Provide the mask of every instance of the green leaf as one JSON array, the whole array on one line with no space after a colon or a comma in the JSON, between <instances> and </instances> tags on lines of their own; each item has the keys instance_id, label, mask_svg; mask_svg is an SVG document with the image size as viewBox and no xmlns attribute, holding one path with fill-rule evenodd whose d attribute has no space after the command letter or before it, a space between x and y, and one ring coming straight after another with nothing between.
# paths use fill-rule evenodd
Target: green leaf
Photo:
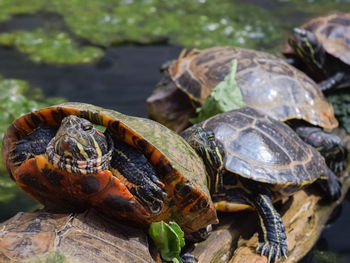
<instances>
[{"instance_id":1,"label":"green leaf","mask_svg":"<svg viewBox=\"0 0 350 263\"><path fill-rule=\"evenodd\" d=\"M185 244L184 237L184 233L176 222L171 222L168 224L163 221L159 222L153 222L149 229L149 234L161 255L162 259L172 262L177 263L182 263L180 256L181 249Z\"/></svg>"},{"instance_id":2,"label":"green leaf","mask_svg":"<svg viewBox=\"0 0 350 263\"><path fill-rule=\"evenodd\" d=\"M106 129L106 127L101 125L93 124L94 128L99 131L99 132L104 133Z\"/></svg>"},{"instance_id":3,"label":"green leaf","mask_svg":"<svg viewBox=\"0 0 350 263\"><path fill-rule=\"evenodd\" d=\"M198 123L211 117L217 114L240 108L245 106L240 89L239 88L235 79L236 72L237 66L237 60L233 60L231 69L229 73L222 82L219 83L213 90L209 96L201 107L197 108L197 117L189 120L193 123Z\"/></svg>"}]
</instances>

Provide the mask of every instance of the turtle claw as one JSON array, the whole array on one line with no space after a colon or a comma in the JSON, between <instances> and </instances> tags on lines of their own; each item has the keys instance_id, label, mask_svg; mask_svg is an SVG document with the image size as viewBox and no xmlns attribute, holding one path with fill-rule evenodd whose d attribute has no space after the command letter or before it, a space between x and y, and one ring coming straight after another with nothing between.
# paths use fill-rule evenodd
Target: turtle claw
<instances>
[{"instance_id":1,"label":"turtle claw","mask_svg":"<svg viewBox=\"0 0 350 263\"><path fill-rule=\"evenodd\" d=\"M256 250L258 254L259 254L262 256L266 256L268 260L268 263L272 263L277 261L277 260L283 256L286 258L287 258L287 244L281 244L273 242L260 242Z\"/></svg>"},{"instance_id":2,"label":"turtle claw","mask_svg":"<svg viewBox=\"0 0 350 263\"><path fill-rule=\"evenodd\" d=\"M329 188L329 193L331 201L335 201L338 200L341 195L341 189L342 185L340 181L339 181L337 177L336 179L332 180L328 180L329 185L328 190Z\"/></svg>"},{"instance_id":3,"label":"turtle claw","mask_svg":"<svg viewBox=\"0 0 350 263\"><path fill-rule=\"evenodd\" d=\"M158 186L158 187L163 188L165 187L164 183L159 180L158 177L152 174L149 174L148 177L152 182Z\"/></svg>"},{"instance_id":4,"label":"turtle claw","mask_svg":"<svg viewBox=\"0 0 350 263\"><path fill-rule=\"evenodd\" d=\"M137 187L138 188L131 189L131 193L135 195L139 201L149 207L152 212L153 213L158 214L162 209L163 205L163 201L167 196L167 194L159 187L156 184L149 182L149 184Z\"/></svg>"},{"instance_id":5,"label":"turtle claw","mask_svg":"<svg viewBox=\"0 0 350 263\"><path fill-rule=\"evenodd\" d=\"M336 174L340 174L341 173L345 170L347 165L347 161L345 160L339 161L333 160L335 161L330 161L329 164L330 169L336 173Z\"/></svg>"},{"instance_id":6,"label":"turtle claw","mask_svg":"<svg viewBox=\"0 0 350 263\"><path fill-rule=\"evenodd\" d=\"M332 202L338 200L341 195L341 192L342 184L339 179L334 173L331 169L328 168L325 172L325 175L329 178L326 180L319 181L319 185L321 186L324 191L325 194L324 199L326 201L330 201Z\"/></svg>"},{"instance_id":7,"label":"turtle claw","mask_svg":"<svg viewBox=\"0 0 350 263\"><path fill-rule=\"evenodd\" d=\"M183 263L195 263L199 262L197 260L192 254L188 253L182 253L180 256L181 259Z\"/></svg>"},{"instance_id":8,"label":"turtle claw","mask_svg":"<svg viewBox=\"0 0 350 263\"><path fill-rule=\"evenodd\" d=\"M286 260L288 258L287 253L287 249L283 249L282 252L283 255Z\"/></svg>"},{"instance_id":9,"label":"turtle claw","mask_svg":"<svg viewBox=\"0 0 350 263\"><path fill-rule=\"evenodd\" d=\"M306 37L307 33L307 31L301 28L296 27L293 29L293 33L298 36L302 37Z\"/></svg>"}]
</instances>

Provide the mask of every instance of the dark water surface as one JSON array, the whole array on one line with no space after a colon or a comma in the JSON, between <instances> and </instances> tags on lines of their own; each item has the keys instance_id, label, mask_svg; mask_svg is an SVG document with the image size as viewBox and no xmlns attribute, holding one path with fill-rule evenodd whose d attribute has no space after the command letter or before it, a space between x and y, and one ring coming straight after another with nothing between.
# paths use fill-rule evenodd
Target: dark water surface
<instances>
[{"instance_id":1,"label":"dark water surface","mask_svg":"<svg viewBox=\"0 0 350 263\"><path fill-rule=\"evenodd\" d=\"M161 75L158 68L165 60L176 58L182 48L176 46L155 45L151 46L122 46L107 48L103 59L95 65L88 65L61 66L42 64L34 64L16 50L8 48L0 47L0 73L3 77L20 79L28 81L32 86L41 88L46 96L54 96L63 97L70 101L77 101L89 103L116 110L126 114L142 117L146 117L146 99L152 92ZM324 230L316 248L323 251L327 251L338 254L343 258L339 261L328 261L316 260L311 254L303 260L303 263L341 262L350 263L350 194L346 198L334 219ZM276 6L276 1L266 0L249 0L248 2L255 4L270 10L276 16L289 21L284 23L285 27L304 22L310 15L295 9L285 12L288 8L288 1L281 1ZM0 24L0 31L34 28L42 23L44 18L40 17L28 19L24 17L7 24Z\"/></svg>"},{"instance_id":2,"label":"dark water surface","mask_svg":"<svg viewBox=\"0 0 350 263\"><path fill-rule=\"evenodd\" d=\"M41 88L46 96L54 96L63 97L70 101L76 101L90 103L104 107L114 109L123 113L136 116L146 117L146 99L152 92L161 75L158 67L165 61L177 57L182 48L170 46L131 46L127 47L118 47L108 48L103 59L97 65L83 65L63 66L34 64L24 58L21 54L14 50L6 48L0 47L0 72L6 78L16 78L28 81L32 86Z\"/></svg>"}]
</instances>

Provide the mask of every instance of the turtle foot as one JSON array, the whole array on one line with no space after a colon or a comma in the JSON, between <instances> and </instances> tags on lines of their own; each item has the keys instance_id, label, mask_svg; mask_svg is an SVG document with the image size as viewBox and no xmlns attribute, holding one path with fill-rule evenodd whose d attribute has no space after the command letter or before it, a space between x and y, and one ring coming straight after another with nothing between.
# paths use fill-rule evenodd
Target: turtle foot
<instances>
[{"instance_id":1,"label":"turtle foot","mask_svg":"<svg viewBox=\"0 0 350 263\"><path fill-rule=\"evenodd\" d=\"M184 253L180 255L180 257L183 263L195 263L199 262L197 260L192 254L188 253Z\"/></svg>"},{"instance_id":2,"label":"turtle foot","mask_svg":"<svg viewBox=\"0 0 350 263\"><path fill-rule=\"evenodd\" d=\"M341 174L346 168L347 164L347 160L338 161L336 160L332 161L334 160L329 160L328 163L329 168L337 174Z\"/></svg>"},{"instance_id":3,"label":"turtle foot","mask_svg":"<svg viewBox=\"0 0 350 263\"><path fill-rule=\"evenodd\" d=\"M326 172L327 177L328 175L328 179L321 182L321 187L325 190L326 196L323 198L327 201L331 201L332 202L338 200L341 195L341 190L342 184L336 175L329 169Z\"/></svg>"},{"instance_id":4,"label":"turtle foot","mask_svg":"<svg viewBox=\"0 0 350 263\"><path fill-rule=\"evenodd\" d=\"M140 202L145 205L148 206L152 213L157 214L162 210L163 206L163 198L166 197L166 193L159 187L153 183L149 182L149 184L130 189L130 191L139 201Z\"/></svg>"},{"instance_id":5,"label":"turtle foot","mask_svg":"<svg viewBox=\"0 0 350 263\"><path fill-rule=\"evenodd\" d=\"M283 243L267 242L260 242L256 250L260 255L268 257L267 258L269 263L275 262L280 258L283 256L286 258L287 258L287 243L284 241Z\"/></svg>"}]
</instances>

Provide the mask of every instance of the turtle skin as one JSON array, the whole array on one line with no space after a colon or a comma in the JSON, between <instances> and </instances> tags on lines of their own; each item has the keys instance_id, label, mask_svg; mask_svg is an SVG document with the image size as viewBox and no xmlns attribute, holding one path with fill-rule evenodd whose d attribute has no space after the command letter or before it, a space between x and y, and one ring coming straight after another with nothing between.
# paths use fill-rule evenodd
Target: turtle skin
<instances>
[{"instance_id":1,"label":"turtle skin","mask_svg":"<svg viewBox=\"0 0 350 263\"><path fill-rule=\"evenodd\" d=\"M288 122L304 140L317 148L322 148L322 152L327 158L328 165L337 173L342 171L345 167L348 153L344 143L339 137L323 131L323 129L332 130L338 126L338 122L335 117L332 105L328 103L324 95L317 84L305 74L291 66L282 59L267 53L247 49L232 47L215 47L201 50L193 50L186 55L185 51L181 53L178 59L169 63L163 78L152 96L147 101L149 116L167 126L179 132L190 125L189 119L196 115L196 107L204 102L211 92L230 72L232 60L236 59L238 63L235 77L245 105L260 110L278 120ZM320 147L319 141L325 144ZM316 133L314 128L318 129Z\"/></svg>"},{"instance_id":2,"label":"turtle skin","mask_svg":"<svg viewBox=\"0 0 350 263\"><path fill-rule=\"evenodd\" d=\"M17 119L8 128L3 139L2 154L3 160L10 175L23 190L32 197L51 209L79 211L90 207L94 207L108 216L145 226L154 221L165 221L174 220L182 227L184 231L190 233L217 222L216 213L207 188L207 176L203 163L192 148L178 135L161 125L153 121L124 115L115 111L105 109L88 104L78 103L65 103L29 113ZM123 167L118 167L112 154L110 166L106 169L88 173L71 172L54 166L48 159L48 154L43 150L18 158L13 158L13 149L22 144L33 144L36 149L40 143L44 145L59 128L63 119L68 116L76 116L106 128L114 140L124 143L127 148L141 153L155 172L156 179L150 180L159 181L158 186L161 190L160 207L157 211L153 211L136 197L134 186L136 182L129 182L133 179L121 175ZM32 137L36 133L44 133L46 139L34 141Z\"/></svg>"},{"instance_id":3,"label":"turtle skin","mask_svg":"<svg viewBox=\"0 0 350 263\"><path fill-rule=\"evenodd\" d=\"M282 49L282 53L287 57L290 63L304 71L317 82L322 82L320 86L323 90L327 90L338 87L350 86L350 14L343 13L339 13L313 19L297 28L294 28L293 33L288 40L288 44Z\"/></svg>"},{"instance_id":4,"label":"turtle skin","mask_svg":"<svg viewBox=\"0 0 350 263\"><path fill-rule=\"evenodd\" d=\"M324 197L328 200L336 200L340 197L341 183L336 176L327 166L324 159L317 150L304 142L300 138L289 126L272 118L257 110L247 107L241 109L219 114L189 128L180 133L198 153L203 159L207 167L208 174L211 179L210 188L215 206L218 211L232 212L247 209L255 209L259 217L259 244L256 251L267 257L269 262L274 261L283 256L287 256L287 239L281 217L273 206L273 202L279 201L282 197L290 195L302 188L315 182L320 183L324 192Z\"/></svg>"}]
</instances>

